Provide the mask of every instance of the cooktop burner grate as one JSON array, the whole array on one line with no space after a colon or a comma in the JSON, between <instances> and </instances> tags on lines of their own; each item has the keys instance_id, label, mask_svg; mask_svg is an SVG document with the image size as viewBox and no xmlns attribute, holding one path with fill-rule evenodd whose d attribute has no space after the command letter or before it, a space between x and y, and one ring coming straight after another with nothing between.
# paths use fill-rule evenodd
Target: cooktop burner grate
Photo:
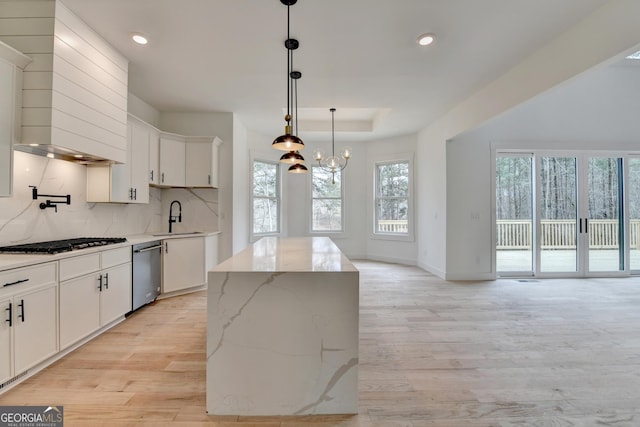
<instances>
[{"instance_id":1,"label":"cooktop burner grate","mask_svg":"<svg viewBox=\"0 0 640 427\"><path fill-rule=\"evenodd\" d=\"M92 247L127 242L126 238L91 237L90 237L86 238L79 238L32 243L8 246L0 247L0 253L29 254L53 254Z\"/></svg>"}]
</instances>

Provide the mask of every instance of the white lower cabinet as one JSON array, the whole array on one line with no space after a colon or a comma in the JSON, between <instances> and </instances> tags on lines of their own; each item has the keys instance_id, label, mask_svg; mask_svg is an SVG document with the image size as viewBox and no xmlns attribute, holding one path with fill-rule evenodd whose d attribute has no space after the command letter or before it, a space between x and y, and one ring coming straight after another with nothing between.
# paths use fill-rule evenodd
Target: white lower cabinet
<instances>
[{"instance_id":1,"label":"white lower cabinet","mask_svg":"<svg viewBox=\"0 0 640 427\"><path fill-rule=\"evenodd\" d=\"M60 347L64 349L131 311L131 247L124 247L92 254L84 255L60 260Z\"/></svg>"},{"instance_id":2,"label":"white lower cabinet","mask_svg":"<svg viewBox=\"0 0 640 427\"><path fill-rule=\"evenodd\" d=\"M44 361L58 352L58 291L56 269L57 263L54 262L0 272L0 309L3 314L3 321L0 327L0 384L15 376Z\"/></svg>"},{"instance_id":3,"label":"white lower cabinet","mask_svg":"<svg viewBox=\"0 0 640 427\"><path fill-rule=\"evenodd\" d=\"M52 283L41 288L35 289L14 296L15 311L14 318L15 323L14 338L14 355L15 359L14 366L15 373L19 374L52 356L58 351L57 338L57 326L56 319L58 314L57 305L57 283Z\"/></svg>"},{"instance_id":4,"label":"white lower cabinet","mask_svg":"<svg viewBox=\"0 0 640 427\"><path fill-rule=\"evenodd\" d=\"M206 284L205 245L205 237L190 237L188 238L177 238L164 240L164 247L162 263L163 267L162 293L168 293Z\"/></svg>"}]
</instances>

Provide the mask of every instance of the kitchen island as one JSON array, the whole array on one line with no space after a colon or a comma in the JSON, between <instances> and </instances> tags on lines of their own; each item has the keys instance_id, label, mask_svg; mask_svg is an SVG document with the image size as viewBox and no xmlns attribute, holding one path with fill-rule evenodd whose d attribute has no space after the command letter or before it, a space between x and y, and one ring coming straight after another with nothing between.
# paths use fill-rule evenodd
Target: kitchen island
<instances>
[{"instance_id":1,"label":"kitchen island","mask_svg":"<svg viewBox=\"0 0 640 427\"><path fill-rule=\"evenodd\" d=\"M357 413L359 290L359 272L328 237L277 238L268 236L212 269L208 274L207 358L206 403L208 415L292 415Z\"/></svg>"}]
</instances>

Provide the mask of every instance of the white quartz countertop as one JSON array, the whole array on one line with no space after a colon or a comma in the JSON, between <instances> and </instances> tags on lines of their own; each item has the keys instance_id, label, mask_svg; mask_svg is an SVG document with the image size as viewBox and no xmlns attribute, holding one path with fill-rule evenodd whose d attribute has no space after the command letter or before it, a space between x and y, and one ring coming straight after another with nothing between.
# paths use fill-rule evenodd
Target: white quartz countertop
<instances>
[{"instance_id":1,"label":"white quartz countertop","mask_svg":"<svg viewBox=\"0 0 640 427\"><path fill-rule=\"evenodd\" d=\"M358 271L350 261L328 237L291 237L287 238L265 237L215 267L210 271L219 272L354 272Z\"/></svg>"}]
</instances>

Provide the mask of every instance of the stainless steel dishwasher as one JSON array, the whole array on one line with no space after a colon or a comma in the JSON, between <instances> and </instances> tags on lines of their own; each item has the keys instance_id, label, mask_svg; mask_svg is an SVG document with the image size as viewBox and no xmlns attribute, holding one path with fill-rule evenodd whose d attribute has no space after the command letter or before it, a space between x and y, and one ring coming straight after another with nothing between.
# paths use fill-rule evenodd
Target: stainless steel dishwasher
<instances>
[{"instance_id":1,"label":"stainless steel dishwasher","mask_svg":"<svg viewBox=\"0 0 640 427\"><path fill-rule=\"evenodd\" d=\"M132 245L132 311L136 310L144 305L154 301L160 293L161 285L161 252L162 246L161 241L153 241L149 242Z\"/></svg>"}]
</instances>

